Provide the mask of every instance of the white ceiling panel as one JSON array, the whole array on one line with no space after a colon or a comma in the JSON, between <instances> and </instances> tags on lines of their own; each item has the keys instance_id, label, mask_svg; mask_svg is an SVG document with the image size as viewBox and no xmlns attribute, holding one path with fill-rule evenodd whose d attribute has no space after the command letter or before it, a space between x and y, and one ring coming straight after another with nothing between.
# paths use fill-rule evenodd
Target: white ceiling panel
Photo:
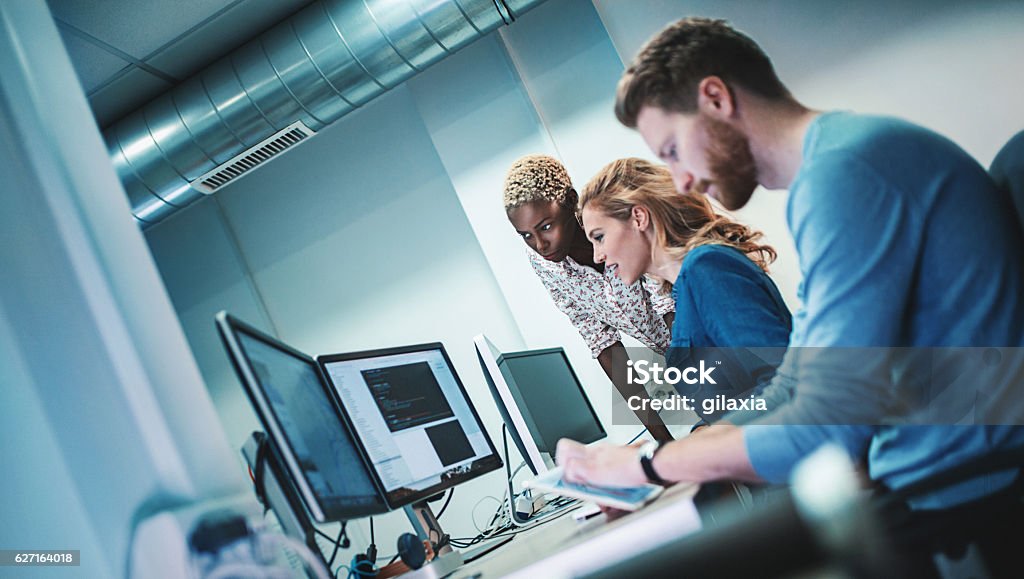
<instances>
[{"instance_id":1,"label":"white ceiling panel","mask_svg":"<svg viewBox=\"0 0 1024 579\"><path fill-rule=\"evenodd\" d=\"M65 45L85 92L88 93L100 86L131 63L78 36L73 30L72 31L62 25L59 29Z\"/></svg>"},{"instance_id":2,"label":"white ceiling panel","mask_svg":"<svg viewBox=\"0 0 1024 579\"><path fill-rule=\"evenodd\" d=\"M158 49L227 7L244 2L236 0L47 0L52 12L58 20L77 28L138 60L142 60Z\"/></svg>"},{"instance_id":3,"label":"white ceiling panel","mask_svg":"<svg viewBox=\"0 0 1024 579\"><path fill-rule=\"evenodd\" d=\"M184 79L286 18L307 4L310 0L247 0L226 11L146 61L150 65L175 77Z\"/></svg>"},{"instance_id":4,"label":"white ceiling panel","mask_svg":"<svg viewBox=\"0 0 1024 579\"><path fill-rule=\"evenodd\" d=\"M140 107L163 92L171 88L171 84L132 65L124 74L119 76L109 84L91 95L89 99L95 116L100 127L105 127L130 112Z\"/></svg>"}]
</instances>

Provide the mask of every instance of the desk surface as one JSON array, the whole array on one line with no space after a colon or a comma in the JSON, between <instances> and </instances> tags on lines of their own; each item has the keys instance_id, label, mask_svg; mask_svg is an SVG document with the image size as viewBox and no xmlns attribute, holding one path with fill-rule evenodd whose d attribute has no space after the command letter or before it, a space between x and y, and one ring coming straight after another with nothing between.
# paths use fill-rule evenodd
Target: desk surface
<instances>
[{"instance_id":1,"label":"desk surface","mask_svg":"<svg viewBox=\"0 0 1024 579\"><path fill-rule=\"evenodd\" d=\"M624 560L636 554L639 548L652 548L700 530L701 521L693 500L699 486L690 484L675 485L645 508L608 522L603 515L580 523L568 514L517 535L514 540L491 553L458 569L451 577L488 579L500 577L518 577L534 579L553 577L571 577L590 572Z\"/></svg>"}]
</instances>

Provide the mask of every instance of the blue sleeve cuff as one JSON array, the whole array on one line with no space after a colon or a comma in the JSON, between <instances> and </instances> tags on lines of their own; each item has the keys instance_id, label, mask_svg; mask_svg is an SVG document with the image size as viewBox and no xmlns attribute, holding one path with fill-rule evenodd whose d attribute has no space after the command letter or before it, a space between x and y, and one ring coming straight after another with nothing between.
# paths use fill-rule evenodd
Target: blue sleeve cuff
<instances>
[{"instance_id":1,"label":"blue sleeve cuff","mask_svg":"<svg viewBox=\"0 0 1024 579\"><path fill-rule=\"evenodd\" d=\"M782 425L748 425L743 427L744 442L748 458L754 470L758 476L767 482L775 484L783 484L788 482L791 469L800 457L800 453L787 430L789 427Z\"/></svg>"}]
</instances>

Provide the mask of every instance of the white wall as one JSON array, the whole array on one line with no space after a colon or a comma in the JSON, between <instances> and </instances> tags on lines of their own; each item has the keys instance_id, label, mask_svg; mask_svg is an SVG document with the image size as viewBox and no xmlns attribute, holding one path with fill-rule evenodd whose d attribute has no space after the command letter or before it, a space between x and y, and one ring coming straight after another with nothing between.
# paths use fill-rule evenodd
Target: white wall
<instances>
[{"instance_id":1,"label":"white wall","mask_svg":"<svg viewBox=\"0 0 1024 579\"><path fill-rule=\"evenodd\" d=\"M1024 125L1024 113L1018 105L1024 95L1024 77L1018 59L1024 48L1024 35L1020 34L1024 13L1024 4L1014 0L978 0L966 3L949 0L866 0L855 2L816 2L805 0L773 0L755 3L732 0L694 0L673 2L650 0L594 0L596 6L620 54L627 63L645 41L669 21L688 15L724 18L756 40L772 58L779 75L799 99L812 108L840 108L897 115L928 126L953 138L987 166L1000 145Z\"/></svg>"},{"instance_id":2,"label":"white wall","mask_svg":"<svg viewBox=\"0 0 1024 579\"><path fill-rule=\"evenodd\" d=\"M0 307L0 357L5 363L0 365L0 384L4 384L5 403L0 405L0 422L3 426L4 460L17 465L8 468L3 487L5 498L3 513L4 523L0 528L0 536L6 545L43 545L47 548L72 548L91 555L90 560L82 560L81 569L95 577L114 577L120 575L119 560L105 554L104 540L111 541L110 537L99 537L87 505L77 490L76 474L63 458L64 454L59 436L48 416L45 404L38 394L40 387L33 379L30 371L22 361L17 340L4 311ZM43 524L43 521L62 521L59 525ZM103 475L90 474L92 479Z\"/></svg>"},{"instance_id":3,"label":"white wall","mask_svg":"<svg viewBox=\"0 0 1024 579\"><path fill-rule=\"evenodd\" d=\"M129 549L151 546L134 532L155 514L185 506L205 507L210 500L247 492L241 471L227 467L232 453L144 239L131 217L129 207L56 26L43 0L0 3L0 172L4 184L0 192L0 384L4 396L0 411L0 461L5 467L0 483L0 544L6 549L80 549L79 576L98 577L126 576ZM57 576L61 570L34 568L0 573L22 577Z\"/></svg>"},{"instance_id":4,"label":"white wall","mask_svg":"<svg viewBox=\"0 0 1024 579\"><path fill-rule=\"evenodd\" d=\"M242 180L151 232L148 238L233 444L237 448L258 424L218 342L212 321L215 312L225 308L311 355L435 341L443 341L494 441L500 433L500 418L481 377L471 340L473 335L484 330L501 342L520 343L521 339L487 265L406 88L400 87L328 129L260 171L259 175ZM499 487L503 475L497 474L482 479L487 490L475 490L471 483L452 504L456 511ZM403 514L385 516L378 527L384 554L400 531L408 530ZM466 514L463 525L451 525L462 536L475 534Z\"/></svg>"},{"instance_id":5,"label":"white wall","mask_svg":"<svg viewBox=\"0 0 1024 579\"><path fill-rule=\"evenodd\" d=\"M523 345L494 340L501 350L563 346L573 362L601 418L614 440L627 440L639 431L636 425L612 425L611 402L618 396L573 326L556 308L525 258L525 246L507 220L502 203L502 186L507 169L519 156L542 152L561 158L578 188L612 157L611 148L636 154L644 152L641 138L606 118L614 99L611 91L623 67L592 5L584 0L545 3L522 17L516 24L456 55L407 83L470 223L525 341ZM573 22L573 34L565 34L564 22Z\"/></svg>"},{"instance_id":6,"label":"white wall","mask_svg":"<svg viewBox=\"0 0 1024 579\"><path fill-rule=\"evenodd\" d=\"M987 167L1002 144L1024 127L1024 75L1019 56L1024 53L1024 3L1013 0L986 0L967 2L948 0L863 0L855 2L818 2L811 0L771 0L760 2L733 0L593 0L622 61L628 63L643 44L669 22L685 16L722 17L757 41L773 60L779 76L801 102L817 110L840 109L900 116L948 135ZM795 291L801 277L785 221L785 194L761 191L736 217L764 231L768 241L781 251L771 273L791 308L799 307Z\"/></svg>"},{"instance_id":7,"label":"white wall","mask_svg":"<svg viewBox=\"0 0 1024 579\"><path fill-rule=\"evenodd\" d=\"M509 226L501 207L501 186L507 166L520 155L541 151L561 157L578 187L606 162L621 156L651 156L636 134L617 125L611 112L615 82L637 47L666 23L687 13L726 17L763 44L792 91L811 107L878 111L909 118L946 133L986 164L1009 135L1024 126L1024 79L1013 59L1024 52L1024 3L978 1L964 8L951 2L857 2L840 6L810 0L762 2L606 0L550 0L509 27L472 45L319 134L309 142L148 233L149 241L231 442L236 448L257 424L214 334L212 313L224 307L311 354L443 340L496 444L500 444L500 422L472 353L471 336L483 330L503 349L564 345L603 418L610 416L611 387L572 327L554 307L526 264L521 242ZM793 307L799 274L784 219L785 193L767 191L736 215L764 232L781 253L772 275ZM502 475L495 473L459 489L443 522L455 535L474 535L469 513L485 494L501 496ZM376 530L382 554L390 554L394 535L407 528L401 515L389 515ZM612 429L618 441L635 429L625 426Z\"/></svg>"},{"instance_id":8,"label":"white wall","mask_svg":"<svg viewBox=\"0 0 1024 579\"><path fill-rule=\"evenodd\" d=\"M589 143L587 127L611 129L611 138L632 143L637 154L643 143L631 132L602 120L612 101L606 87L621 73L621 63L590 3L578 0L551 3L526 14L504 39L493 34L325 130L298 149L148 232L150 243L232 444L240 446L250 431L260 427L223 353L211 320L215 312L225 308L300 349L315 354L443 340L496 446L500 443L501 422L479 370L471 342L474 335L483 331L505 351L564 344L615 441L635 435L638 427L611 425L611 386L570 323L556 309L527 264L522 242L508 223L501 204L501 187L507 167L521 155L541 151L559 155L562 148L575 154L562 155L578 183L610 159L604 151L613 143ZM495 473L460 488L445 517L446 529L456 536L474 536L470 512L483 495L502 495L503 474ZM378 520L377 535L392 538L408 528L401 513ZM576 33L557 43L537 44L537 38L555 38L566 19L574 20ZM579 100L564 101L567 89Z\"/></svg>"}]
</instances>

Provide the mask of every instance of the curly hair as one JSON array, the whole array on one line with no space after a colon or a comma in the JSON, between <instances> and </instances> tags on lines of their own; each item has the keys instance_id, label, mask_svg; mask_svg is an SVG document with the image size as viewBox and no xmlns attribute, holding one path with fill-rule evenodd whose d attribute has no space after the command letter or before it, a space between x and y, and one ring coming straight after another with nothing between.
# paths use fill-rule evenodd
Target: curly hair
<instances>
[{"instance_id":1,"label":"curly hair","mask_svg":"<svg viewBox=\"0 0 1024 579\"><path fill-rule=\"evenodd\" d=\"M730 88L739 86L765 98L774 100L791 98L790 93L778 77L769 58L753 40L731 27L723 20L700 18L684 18L668 26L645 44L624 73L618 84L615 107L615 113L620 122L627 127L635 128L640 109L646 106L653 106L668 112L691 113L697 109L697 88L703 79L713 75L721 78Z\"/></svg>"},{"instance_id":2,"label":"curly hair","mask_svg":"<svg viewBox=\"0 0 1024 579\"><path fill-rule=\"evenodd\" d=\"M757 243L763 233L715 212L711 204L703 194L692 192L681 194L677 192L668 169L639 158L625 158L608 164L585 186L579 197L577 216L588 206L621 221L629 220L633 207L642 206L649 210L656 242L673 259L683 260L690 250L701 245L718 244L732 247L742 252L765 272L778 255L771 246Z\"/></svg>"},{"instance_id":3,"label":"curly hair","mask_svg":"<svg viewBox=\"0 0 1024 579\"><path fill-rule=\"evenodd\" d=\"M565 167L555 158L545 155L527 155L514 162L507 174L504 185L503 195L505 210L509 211L519 206L539 200L556 201L564 207L573 208L576 204L577 196Z\"/></svg>"}]
</instances>

